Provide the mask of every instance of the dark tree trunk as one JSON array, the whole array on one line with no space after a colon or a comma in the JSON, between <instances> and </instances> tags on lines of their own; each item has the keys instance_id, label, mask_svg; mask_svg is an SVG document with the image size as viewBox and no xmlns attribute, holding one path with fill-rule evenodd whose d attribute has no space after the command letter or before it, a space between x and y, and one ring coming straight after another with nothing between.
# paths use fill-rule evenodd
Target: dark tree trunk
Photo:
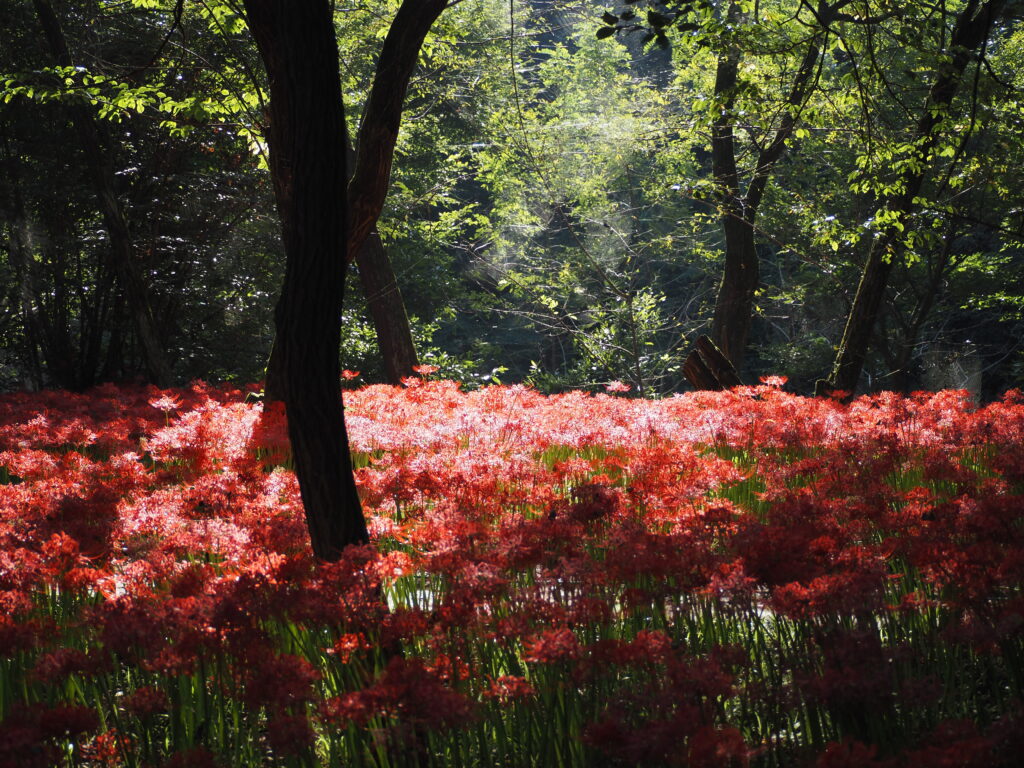
<instances>
[{"instance_id":1,"label":"dark tree trunk","mask_svg":"<svg viewBox=\"0 0 1024 768\"><path fill-rule=\"evenodd\" d=\"M742 382L731 363L708 336L700 336L697 340L694 350L690 352L683 365L683 373L695 390L706 390L719 391L742 385Z\"/></svg>"},{"instance_id":2,"label":"dark tree trunk","mask_svg":"<svg viewBox=\"0 0 1024 768\"><path fill-rule=\"evenodd\" d=\"M160 386L168 386L172 380L171 369L159 340L146 284L135 261L133 243L125 215L116 194L114 170L109 161L110 149L105 132L89 108L83 105L68 107L71 118L80 140L110 242L110 261L125 297L142 352L147 375L150 381ZM72 62L61 25L50 4L44 0L32 0L51 52L60 66L71 66Z\"/></svg>"},{"instance_id":3,"label":"dark tree trunk","mask_svg":"<svg viewBox=\"0 0 1024 768\"><path fill-rule=\"evenodd\" d=\"M987 39L993 24L1003 10L1006 0L970 0L957 18L949 47L951 58L937 71L915 131L917 163L906 163L907 170L901 179L903 191L898 197L884 202L884 207L897 214L901 221L918 206L915 199L919 196L929 164L929 156L940 136L946 114L957 92L968 64ZM894 263L899 256L899 231L891 226L873 241L851 309L830 378L817 383L819 394L837 390L852 394L857 387Z\"/></svg>"},{"instance_id":4,"label":"dark tree trunk","mask_svg":"<svg viewBox=\"0 0 1024 768\"><path fill-rule=\"evenodd\" d=\"M741 211L730 211L727 206L722 222L726 245L724 270L717 297L712 328L712 338L737 370L742 370L747 342L752 321L755 295L759 282L759 262L754 237L753 222L744 219Z\"/></svg>"},{"instance_id":5,"label":"dark tree trunk","mask_svg":"<svg viewBox=\"0 0 1024 768\"><path fill-rule=\"evenodd\" d=\"M448 0L403 0L383 44L357 138L357 147L351 157L351 178L348 188L348 210L347 260L357 262L376 332L386 375L391 384L410 374L417 358L405 308L390 262L380 240L366 244L376 227L388 190L395 144L397 140L405 97L424 40L431 27L447 4ZM284 386L276 338L268 362L265 395L271 399L283 396Z\"/></svg>"},{"instance_id":6,"label":"dark tree trunk","mask_svg":"<svg viewBox=\"0 0 1024 768\"><path fill-rule=\"evenodd\" d=\"M43 385L42 367L40 353L46 358L48 332L45 314L40 311L39 294L34 275L35 264L27 234L27 215L21 192L21 176L17 161L5 131L3 138L3 161L0 167L6 180L3 190L5 194L2 211L8 230L8 249L9 259L17 280L17 294L21 321L25 359L32 389L41 389Z\"/></svg>"},{"instance_id":7,"label":"dark tree trunk","mask_svg":"<svg viewBox=\"0 0 1024 768\"><path fill-rule=\"evenodd\" d=\"M326 0L244 0L248 23L266 68L270 84L270 161L286 256L285 281L275 315L278 346L290 440L314 554L322 560L336 560L346 546L369 541L354 480L341 403L339 354L341 310L346 266L346 173L343 109L331 4Z\"/></svg>"},{"instance_id":8,"label":"dark tree trunk","mask_svg":"<svg viewBox=\"0 0 1024 768\"><path fill-rule=\"evenodd\" d=\"M792 83L785 110L772 139L760 152L745 194L741 193L740 175L737 168L733 110L741 51L734 47L722 53L718 60L714 93L723 103L722 110L712 129L712 155L713 173L721 198L721 221L725 243L725 265L714 312L712 334L715 343L737 371L741 371L753 315L755 295L759 284L759 261L755 239L755 226L758 209L775 166L783 156L796 124L798 115L813 85L825 36L824 27L808 39L806 51ZM732 2L726 14L730 23L739 23L744 15L738 3ZM827 24L831 19L831 9L823 4L818 13L819 24Z\"/></svg>"},{"instance_id":9,"label":"dark tree trunk","mask_svg":"<svg viewBox=\"0 0 1024 768\"><path fill-rule=\"evenodd\" d=\"M413 369L418 363L415 345L405 307L391 262L375 226L364 241L356 258L360 278L376 333L385 375L387 382L396 385L400 384L402 378L413 375Z\"/></svg>"},{"instance_id":10,"label":"dark tree trunk","mask_svg":"<svg viewBox=\"0 0 1024 768\"><path fill-rule=\"evenodd\" d=\"M409 82L416 65L423 42L431 27L450 0L403 0L382 46L373 82L356 139L356 159L349 190L350 224L347 253L350 261L356 258L364 241L378 220L387 194L394 152Z\"/></svg>"},{"instance_id":11,"label":"dark tree trunk","mask_svg":"<svg viewBox=\"0 0 1024 768\"><path fill-rule=\"evenodd\" d=\"M736 161L733 111L741 51L734 45L720 55L717 63L714 97L723 101L720 114L712 127L712 160L714 180L720 196L720 218L725 238L725 265L716 303L711 334L713 341L738 371L742 369L743 356L752 315L754 295L759 281L759 267L753 233L753 219L748 219L740 188L740 179ZM729 24L739 23L743 16L738 2L731 2L727 11Z\"/></svg>"},{"instance_id":12,"label":"dark tree trunk","mask_svg":"<svg viewBox=\"0 0 1024 768\"><path fill-rule=\"evenodd\" d=\"M375 226L364 241L356 260L361 283L375 330L386 382L398 386L404 377L413 376L413 369L418 363L417 353L403 299L390 260ZM279 344L275 338L268 361L264 394L267 401L283 401L285 389Z\"/></svg>"},{"instance_id":13,"label":"dark tree trunk","mask_svg":"<svg viewBox=\"0 0 1024 768\"><path fill-rule=\"evenodd\" d=\"M121 293L115 293L112 297L112 306L109 313L111 330L107 345L103 366L100 372L100 379L107 381L111 381L123 378L125 373L125 345L124 330L126 323L125 301Z\"/></svg>"}]
</instances>

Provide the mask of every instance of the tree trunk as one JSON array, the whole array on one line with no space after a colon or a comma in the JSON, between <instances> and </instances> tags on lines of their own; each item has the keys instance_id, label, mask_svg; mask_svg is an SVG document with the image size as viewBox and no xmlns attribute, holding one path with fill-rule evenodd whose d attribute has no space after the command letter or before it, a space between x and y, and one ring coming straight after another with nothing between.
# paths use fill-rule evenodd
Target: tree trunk
<instances>
[{"instance_id":1,"label":"tree trunk","mask_svg":"<svg viewBox=\"0 0 1024 768\"><path fill-rule=\"evenodd\" d=\"M718 59L713 98L722 101L721 111L712 128L712 162L714 179L720 195L720 217L726 247L724 271L716 302L711 335L714 342L738 372L741 368L752 314L754 294L759 280L759 267L751 222L746 217L736 160L733 111L741 51L737 45L731 45ZM744 15L738 2L731 2L726 12L729 24L740 24Z\"/></svg>"},{"instance_id":2,"label":"tree trunk","mask_svg":"<svg viewBox=\"0 0 1024 768\"><path fill-rule=\"evenodd\" d=\"M142 349L147 376L151 382L160 386L168 386L172 380L171 369L160 343L146 285L135 261L133 243L124 212L116 194L114 170L109 161L110 148L105 132L87 106L75 105L68 108L71 118L79 136L110 242L110 261L125 296L135 331ZM32 0L52 54L59 66L71 66L71 59L60 23L50 4L44 0Z\"/></svg>"},{"instance_id":3,"label":"tree trunk","mask_svg":"<svg viewBox=\"0 0 1024 768\"><path fill-rule=\"evenodd\" d=\"M771 140L760 152L745 195L741 193L736 157L733 110L741 52L736 46L722 53L718 59L714 92L715 99L724 101L712 131L712 160L714 177L722 198L720 218L725 242L725 265L713 316L712 338L737 372L741 371L753 315L755 295L759 284L759 261L755 239L755 225L758 209L774 168L785 153L799 114L811 90L825 37L824 27L812 35L787 97L787 108ZM738 2L732 2L726 13L730 24L739 24L745 15ZM832 8L822 5L818 12L819 23L825 25L832 20Z\"/></svg>"},{"instance_id":4,"label":"tree trunk","mask_svg":"<svg viewBox=\"0 0 1024 768\"><path fill-rule=\"evenodd\" d=\"M4 131L2 161L0 165L7 182L4 186L5 198L0 209L7 224L9 260L17 280L17 292L21 321L25 356L31 388L38 390L43 387L43 367L40 355L48 361L47 344L49 334L46 325L46 316L39 309L39 292L35 282L33 254L29 240L27 214L21 192L21 174L12 148Z\"/></svg>"},{"instance_id":5,"label":"tree trunk","mask_svg":"<svg viewBox=\"0 0 1024 768\"><path fill-rule=\"evenodd\" d=\"M728 210L721 220L726 243L725 262L723 276L717 296L712 328L712 338L737 371L742 370L746 346L752 321L755 295L759 282L759 261L757 253L752 222L742 218L742 212L733 212Z\"/></svg>"},{"instance_id":6,"label":"tree trunk","mask_svg":"<svg viewBox=\"0 0 1024 768\"><path fill-rule=\"evenodd\" d=\"M354 260L360 252L362 244L378 220L390 184L390 173L408 85L418 60L421 47L430 29L450 0L403 0L384 41L356 140L356 157L349 189L350 228L348 234L348 260Z\"/></svg>"},{"instance_id":7,"label":"tree trunk","mask_svg":"<svg viewBox=\"0 0 1024 768\"><path fill-rule=\"evenodd\" d=\"M700 336L697 340L694 350L690 352L683 365L683 373L691 385L697 390L719 391L742 385L742 382L731 363L708 336Z\"/></svg>"},{"instance_id":8,"label":"tree trunk","mask_svg":"<svg viewBox=\"0 0 1024 768\"><path fill-rule=\"evenodd\" d=\"M962 80L963 75L976 50L985 43L994 22L1003 11L1005 0L970 0L957 18L949 47L950 59L937 72L916 128L917 144L915 148L917 163L906 163L907 170L902 177L903 192L896 198L883 202L883 207L897 214L901 222L918 206L917 201L930 161L929 157L939 138L945 117ZM851 395L857 387L894 261L898 257L899 231L891 226L873 241L851 309L830 378L818 382L817 391L821 394L831 391L841 391Z\"/></svg>"},{"instance_id":9,"label":"tree trunk","mask_svg":"<svg viewBox=\"0 0 1024 768\"><path fill-rule=\"evenodd\" d=\"M350 148L351 178L348 187L348 210L347 261L356 260L377 336L386 375L390 383L399 383L402 377L410 375L417 358L405 308L390 262L375 229L388 191L395 144L399 131L406 92L424 40L430 28L447 5L448 0L404 0L393 21L382 47L370 93L365 106L354 153ZM268 364L265 394L268 399L282 396L284 388L278 345L275 339Z\"/></svg>"},{"instance_id":10,"label":"tree trunk","mask_svg":"<svg viewBox=\"0 0 1024 768\"><path fill-rule=\"evenodd\" d=\"M278 346L290 440L314 554L322 560L337 560L346 546L369 541L354 480L341 402L339 357L340 319L346 267L346 171L343 109L332 13L329 0L244 0L248 23L265 65L270 83L270 164L281 223L286 260L285 280L275 314Z\"/></svg>"},{"instance_id":11,"label":"tree trunk","mask_svg":"<svg viewBox=\"0 0 1024 768\"><path fill-rule=\"evenodd\" d=\"M402 378L413 375L413 369L418 363L415 345L405 307L392 265L375 226L363 243L356 259L360 277L375 330L387 383L399 385Z\"/></svg>"}]
</instances>

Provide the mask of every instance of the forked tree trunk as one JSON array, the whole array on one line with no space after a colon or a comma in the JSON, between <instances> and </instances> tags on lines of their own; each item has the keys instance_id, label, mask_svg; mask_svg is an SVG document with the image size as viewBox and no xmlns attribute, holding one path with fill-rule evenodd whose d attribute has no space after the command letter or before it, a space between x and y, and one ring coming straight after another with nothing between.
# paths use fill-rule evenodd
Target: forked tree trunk
<instances>
[{"instance_id":1,"label":"forked tree trunk","mask_svg":"<svg viewBox=\"0 0 1024 768\"><path fill-rule=\"evenodd\" d=\"M741 371L753 316L756 292L759 285L759 261L755 239L755 226L758 210L775 167L785 153L801 110L813 85L826 34L826 26L832 19L833 9L821 2L816 15L822 28L810 36L802 61L793 79L783 115L771 141L760 151L745 194L741 192L740 174L737 168L733 113L741 52L736 46L722 53L718 59L714 92L716 100L722 100L722 109L712 128L712 161L714 178L721 197L720 218L725 242L725 265L716 301L711 335L715 343L737 372ZM732 2L726 12L730 24L740 24L745 14L739 2Z\"/></svg>"},{"instance_id":2,"label":"forked tree trunk","mask_svg":"<svg viewBox=\"0 0 1024 768\"><path fill-rule=\"evenodd\" d=\"M940 137L949 108L957 92L968 64L988 38L993 24L1003 11L1007 0L970 0L957 18L949 47L950 58L937 71L915 131L917 142L914 152L917 162L908 162L901 180L903 192L895 199L884 201L884 206L902 221L918 206L917 200L930 162L930 155ZM891 226L879 237L873 241L851 309L830 378L818 382L817 390L820 395L835 390L853 394L858 383L894 263L900 252L899 232Z\"/></svg>"},{"instance_id":3,"label":"forked tree trunk","mask_svg":"<svg viewBox=\"0 0 1024 768\"><path fill-rule=\"evenodd\" d=\"M421 47L430 28L448 4L448 0L403 0L384 40L357 137L357 144L347 196L348 225L346 254L348 261L359 260L363 280L389 378L395 381L408 374L415 362L416 354L407 318L391 265L383 248L366 250L362 247L375 227L387 195L394 152L409 82L416 65ZM281 364L275 357L276 341L268 364L266 396L275 398L285 386L280 375Z\"/></svg>"},{"instance_id":4,"label":"forked tree trunk","mask_svg":"<svg viewBox=\"0 0 1024 768\"><path fill-rule=\"evenodd\" d=\"M172 378L171 369L159 339L149 297L149 292L135 259L134 247L124 211L116 194L114 171L109 159L110 147L104 130L87 106L73 105L68 108L75 128L79 136L110 243L110 262L124 295L141 350L148 379L159 386L168 386ZM61 25L51 5L45 0L32 0L52 54L59 66L71 66L72 62Z\"/></svg>"},{"instance_id":5,"label":"forked tree trunk","mask_svg":"<svg viewBox=\"0 0 1024 768\"><path fill-rule=\"evenodd\" d=\"M336 560L347 545L368 542L368 534L353 476L340 394L340 320L346 265L346 173L343 108L332 12L329 0L244 0L248 22L267 71L270 84L270 165L281 223L286 257L285 280L275 314L278 347L290 441L314 553L321 560Z\"/></svg>"}]
</instances>

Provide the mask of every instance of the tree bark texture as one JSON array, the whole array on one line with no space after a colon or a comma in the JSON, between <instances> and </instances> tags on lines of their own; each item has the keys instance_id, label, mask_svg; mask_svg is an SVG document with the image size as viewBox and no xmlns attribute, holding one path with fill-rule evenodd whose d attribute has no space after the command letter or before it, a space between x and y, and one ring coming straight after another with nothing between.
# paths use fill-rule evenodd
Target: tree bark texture
<instances>
[{"instance_id":1,"label":"tree bark texture","mask_svg":"<svg viewBox=\"0 0 1024 768\"><path fill-rule=\"evenodd\" d=\"M698 338L694 348L684 362L683 373L691 385L697 390L719 391L742 385L742 383L734 367L709 337L703 335Z\"/></svg>"},{"instance_id":2,"label":"tree bark texture","mask_svg":"<svg viewBox=\"0 0 1024 768\"><path fill-rule=\"evenodd\" d=\"M350 172L347 201L348 228L346 253L348 262L356 261L374 325L387 380L394 385L410 374L417 358L408 318L391 264L376 229L390 183L390 175L408 84L416 65L422 45L429 30L446 6L449 0L404 0L395 17L383 44L358 133L355 151L349 150ZM280 362L276 357L279 346L275 339L268 364L266 391L267 398L283 397L284 384Z\"/></svg>"},{"instance_id":3,"label":"tree bark texture","mask_svg":"<svg viewBox=\"0 0 1024 768\"><path fill-rule=\"evenodd\" d=\"M369 233L358 248L355 257L361 282L374 328L386 380L388 384L399 385L404 377L412 376L418 361L415 344L403 298L389 256L377 229L378 210ZM350 143L346 132L346 149L350 172L354 169L357 163L357 153ZM349 192L350 198L354 193L350 187ZM410 70L405 77L412 76Z\"/></svg>"},{"instance_id":4,"label":"tree bark texture","mask_svg":"<svg viewBox=\"0 0 1024 768\"><path fill-rule=\"evenodd\" d=\"M69 106L70 116L81 143L110 243L110 263L124 294L141 350L149 380L159 386L168 386L172 379L171 368L159 339L148 290L135 258L135 251L126 216L116 193L114 169L110 162L110 144L103 127L89 108L83 105ZM32 0L52 55L59 66L72 66L72 61L61 25L51 5L45 0Z\"/></svg>"},{"instance_id":5,"label":"tree bark texture","mask_svg":"<svg viewBox=\"0 0 1024 768\"><path fill-rule=\"evenodd\" d=\"M712 162L714 179L720 195L720 218L725 238L725 264L714 313L711 338L738 371L741 367L752 313L754 296L759 280L759 267L751 222L747 218L740 188L740 179L736 161L733 111L741 50L732 44L718 59L714 90L715 98L722 100L721 110L712 128ZM742 13L737 2L731 2L727 12L728 22L735 24L741 20Z\"/></svg>"},{"instance_id":6,"label":"tree bark texture","mask_svg":"<svg viewBox=\"0 0 1024 768\"><path fill-rule=\"evenodd\" d=\"M337 560L347 545L367 543L368 536L353 475L341 401L339 356L340 320L346 265L346 169L343 108L332 12L329 0L244 0L248 22L267 71L270 84L270 164L282 228L286 260L285 279L275 317L290 441L314 553L320 560Z\"/></svg>"},{"instance_id":7,"label":"tree bark texture","mask_svg":"<svg viewBox=\"0 0 1024 768\"><path fill-rule=\"evenodd\" d=\"M893 199L881 201L888 210L897 213L902 220L917 207L915 200L919 195L930 163L929 157L940 137L947 112L960 86L965 70L977 51L987 40L993 24L1003 11L1006 0L970 0L956 19L949 47L950 58L937 72L914 132L917 142L915 153L919 162L906 164L907 169L902 178L902 192ZM897 254L899 231L890 226L872 242L838 351L833 370L828 381L819 381L818 392L840 391L852 394L857 386Z\"/></svg>"},{"instance_id":8,"label":"tree bark texture","mask_svg":"<svg viewBox=\"0 0 1024 768\"><path fill-rule=\"evenodd\" d=\"M41 309L40 293L36 284L34 265L28 234L28 218L21 192L21 176L17 161L5 133L2 137L3 156L0 168L6 181L3 189L4 197L0 202L0 222L4 223L8 231L7 246L10 262L17 280L17 294L20 313L25 354L30 378L27 383L36 391L44 386L42 361L50 362L49 354L51 334L47 316Z\"/></svg>"}]
</instances>

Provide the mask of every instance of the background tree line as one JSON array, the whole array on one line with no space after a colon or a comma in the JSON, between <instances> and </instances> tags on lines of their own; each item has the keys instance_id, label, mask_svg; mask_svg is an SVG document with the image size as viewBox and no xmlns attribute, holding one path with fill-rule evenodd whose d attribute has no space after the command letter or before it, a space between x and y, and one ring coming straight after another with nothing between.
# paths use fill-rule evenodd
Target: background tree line
<instances>
[{"instance_id":1,"label":"background tree line","mask_svg":"<svg viewBox=\"0 0 1024 768\"><path fill-rule=\"evenodd\" d=\"M464 381L527 380L542 388L595 387L618 378L651 395L685 388L682 364L697 334L710 333L748 381L769 373L787 374L796 390L812 391L818 378L838 387L868 389L908 389L956 383L955 366L978 373L984 397L1022 382L1021 188L1021 2L754 1L596 4L564 0L463 0L439 13L415 60L383 210L353 260L341 327L341 363L369 380L396 380L420 360ZM285 266L268 165L269 88L241 2L1 0L0 10L0 349L4 387L86 387L104 380L262 379L274 336L273 312ZM398 3L337 5L333 12L352 168L358 168L361 119ZM376 339L396 333L383 356Z\"/></svg>"}]
</instances>

